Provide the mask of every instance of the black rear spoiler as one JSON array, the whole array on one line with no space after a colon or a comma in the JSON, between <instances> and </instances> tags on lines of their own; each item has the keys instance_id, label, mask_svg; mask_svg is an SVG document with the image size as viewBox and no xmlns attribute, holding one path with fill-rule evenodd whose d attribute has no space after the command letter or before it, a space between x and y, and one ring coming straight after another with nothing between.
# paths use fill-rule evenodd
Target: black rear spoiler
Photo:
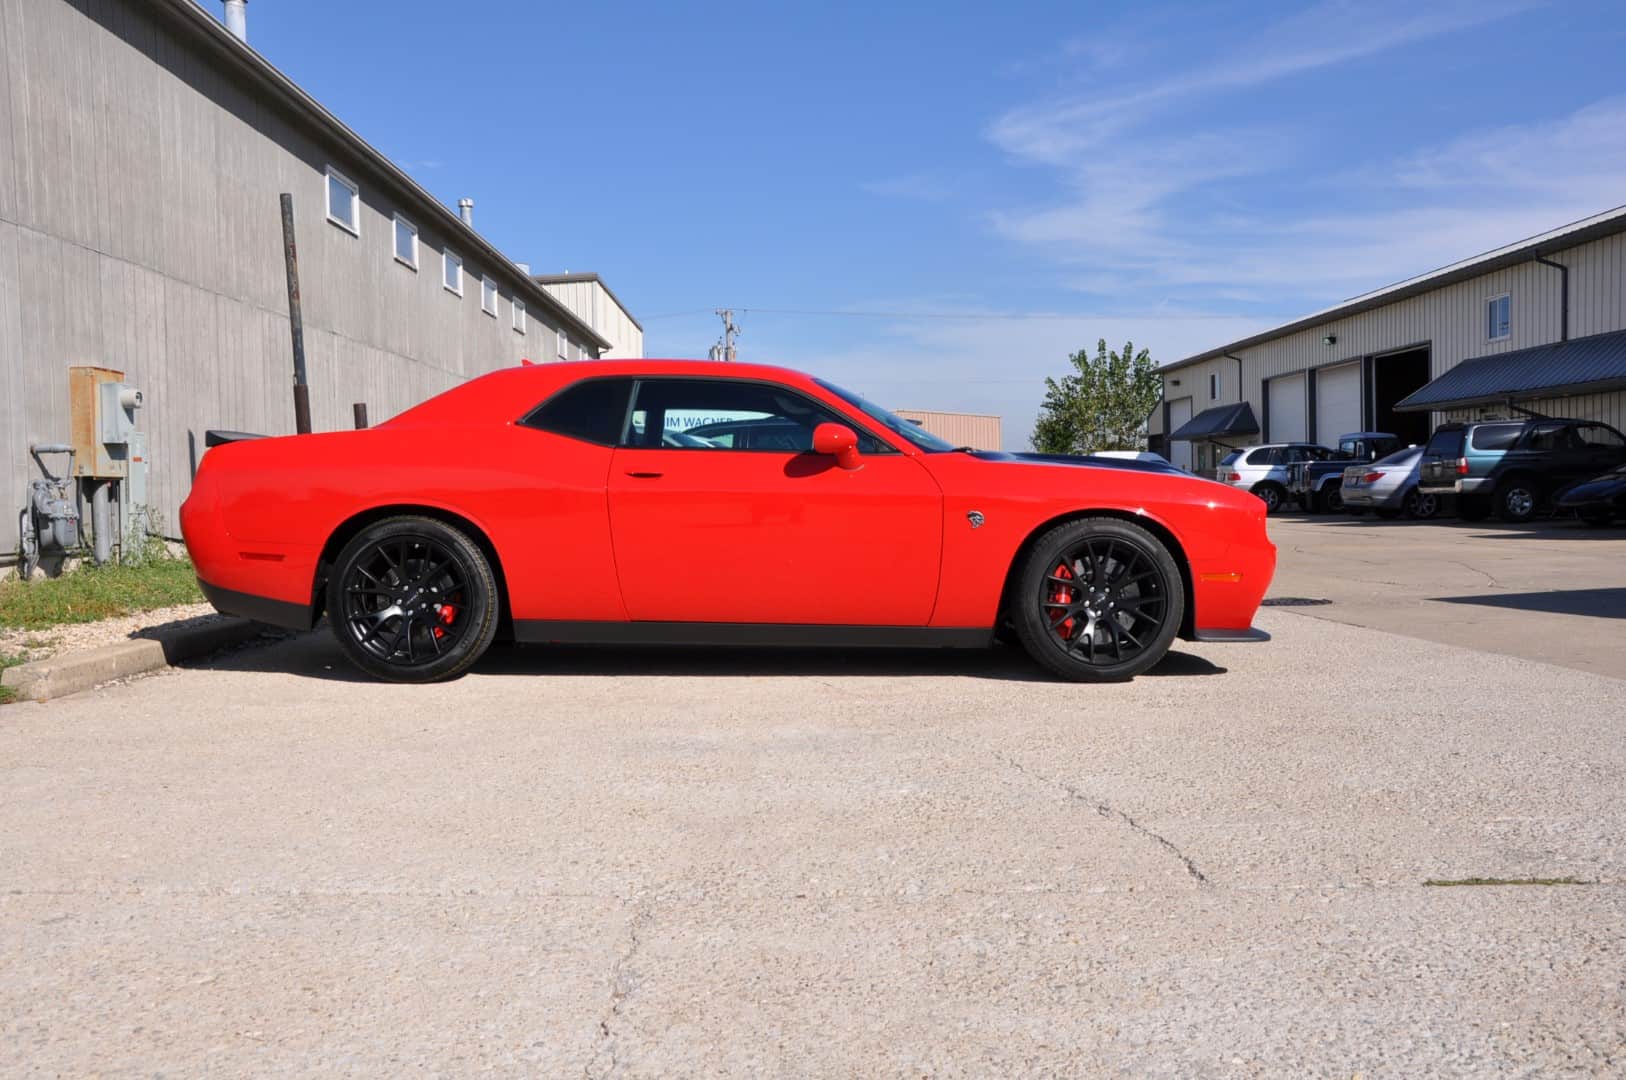
<instances>
[{"instance_id":1,"label":"black rear spoiler","mask_svg":"<svg viewBox=\"0 0 1626 1080\"><path fill-rule=\"evenodd\" d=\"M205 432L205 444L207 448L238 441L259 439L269 437L262 434L237 431L212 429Z\"/></svg>"}]
</instances>

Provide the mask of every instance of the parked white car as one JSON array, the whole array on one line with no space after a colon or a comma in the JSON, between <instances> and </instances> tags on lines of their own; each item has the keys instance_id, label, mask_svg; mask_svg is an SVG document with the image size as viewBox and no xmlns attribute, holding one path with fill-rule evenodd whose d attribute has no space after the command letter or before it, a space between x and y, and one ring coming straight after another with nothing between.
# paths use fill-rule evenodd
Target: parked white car
<instances>
[{"instance_id":1,"label":"parked white car","mask_svg":"<svg viewBox=\"0 0 1626 1080\"><path fill-rule=\"evenodd\" d=\"M1327 447L1308 443L1276 443L1244 448L1228 454L1216 469L1214 479L1249 491L1265 501L1268 512L1275 513L1288 503L1289 466L1299 462L1327 460L1334 452Z\"/></svg>"}]
</instances>

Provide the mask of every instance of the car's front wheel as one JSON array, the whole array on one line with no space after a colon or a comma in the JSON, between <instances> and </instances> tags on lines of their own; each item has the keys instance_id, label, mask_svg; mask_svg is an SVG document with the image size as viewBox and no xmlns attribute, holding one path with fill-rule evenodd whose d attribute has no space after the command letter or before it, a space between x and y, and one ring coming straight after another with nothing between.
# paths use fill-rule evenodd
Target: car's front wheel
<instances>
[{"instance_id":1,"label":"car's front wheel","mask_svg":"<svg viewBox=\"0 0 1626 1080\"><path fill-rule=\"evenodd\" d=\"M1182 624L1185 600L1179 569L1167 547L1145 528L1114 518L1083 518L1054 527L1038 538L1023 567L1012 600L1011 619L1027 652L1044 668L1067 680L1099 682L1126 680L1144 672L1162 660Z\"/></svg>"},{"instance_id":2,"label":"car's front wheel","mask_svg":"<svg viewBox=\"0 0 1626 1080\"><path fill-rule=\"evenodd\" d=\"M1264 482L1254 486L1250 491L1265 502L1267 513L1273 514L1277 512L1284 506L1286 499L1286 491L1280 485L1269 482Z\"/></svg>"},{"instance_id":3,"label":"car's front wheel","mask_svg":"<svg viewBox=\"0 0 1626 1080\"><path fill-rule=\"evenodd\" d=\"M428 517L404 516L382 520L362 530L345 545L334 566L328 581L327 610L333 632L348 658L360 669L379 678L402 682L429 682L453 677L467 670L489 648L498 624L498 592L488 559L465 533L443 522Z\"/></svg>"}]
</instances>

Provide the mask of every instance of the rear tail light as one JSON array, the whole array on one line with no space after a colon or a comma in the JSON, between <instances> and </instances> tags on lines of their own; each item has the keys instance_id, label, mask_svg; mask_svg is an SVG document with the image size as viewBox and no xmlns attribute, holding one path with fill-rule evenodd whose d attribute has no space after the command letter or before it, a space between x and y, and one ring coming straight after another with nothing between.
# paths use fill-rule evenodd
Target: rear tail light
<instances>
[{"instance_id":1,"label":"rear tail light","mask_svg":"<svg viewBox=\"0 0 1626 1080\"><path fill-rule=\"evenodd\" d=\"M1381 471L1373 471L1367 473L1361 478L1363 483L1369 484L1374 483L1387 474Z\"/></svg>"},{"instance_id":2,"label":"rear tail light","mask_svg":"<svg viewBox=\"0 0 1626 1080\"><path fill-rule=\"evenodd\" d=\"M1227 481L1233 483L1240 482L1242 479L1241 474L1236 472L1229 472L1226 476Z\"/></svg>"},{"instance_id":3,"label":"rear tail light","mask_svg":"<svg viewBox=\"0 0 1626 1080\"><path fill-rule=\"evenodd\" d=\"M1456 472L1460 475L1468 475L1469 471L1469 464L1467 459L1465 457L1457 459Z\"/></svg>"}]
</instances>

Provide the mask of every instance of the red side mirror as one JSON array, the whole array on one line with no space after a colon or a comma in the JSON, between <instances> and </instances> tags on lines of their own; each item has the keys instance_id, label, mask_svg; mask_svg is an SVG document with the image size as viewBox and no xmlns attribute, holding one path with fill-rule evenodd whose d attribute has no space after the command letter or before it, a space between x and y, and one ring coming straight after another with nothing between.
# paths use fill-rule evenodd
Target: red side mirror
<instances>
[{"instance_id":1,"label":"red side mirror","mask_svg":"<svg viewBox=\"0 0 1626 1080\"><path fill-rule=\"evenodd\" d=\"M837 466L846 470L853 470L862 466L862 459L857 447L857 435L851 428L836 423L826 422L816 426L813 433L813 449L816 454L835 456Z\"/></svg>"}]
</instances>

